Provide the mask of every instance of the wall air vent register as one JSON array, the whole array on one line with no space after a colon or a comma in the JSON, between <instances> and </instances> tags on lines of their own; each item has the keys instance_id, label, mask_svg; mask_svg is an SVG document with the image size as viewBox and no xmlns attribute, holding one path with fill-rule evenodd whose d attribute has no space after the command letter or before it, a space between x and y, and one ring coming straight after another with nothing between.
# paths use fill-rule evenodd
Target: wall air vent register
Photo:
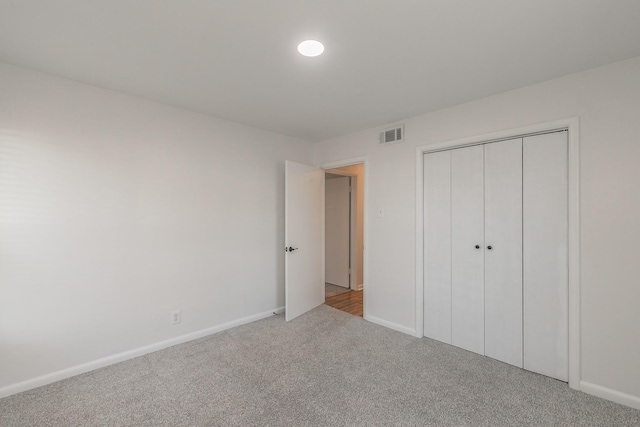
<instances>
[{"instance_id":1,"label":"wall air vent register","mask_svg":"<svg viewBox=\"0 0 640 427\"><path fill-rule=\"evenodd\" d=\"M402 126L398 126L388 129L384 130L379 133L379 144L382 145L401 142L404 141L404 125L400 125Z\"/></svg>"}]
</instances>

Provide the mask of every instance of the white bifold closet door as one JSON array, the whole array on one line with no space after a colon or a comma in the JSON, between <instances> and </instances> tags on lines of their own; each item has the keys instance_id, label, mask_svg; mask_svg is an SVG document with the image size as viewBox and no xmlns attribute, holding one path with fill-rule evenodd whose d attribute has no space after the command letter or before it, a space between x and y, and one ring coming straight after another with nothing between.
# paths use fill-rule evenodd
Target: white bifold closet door
<instances>
[{"instance_id":1,"label":"white bifold closet door","mask_svg":"<svg viewBox=\"0 0 640 427\"><path fill-rule=\"evenodd\" d=\"M524 138L523 147L523 228L524 326L524 368L568 382L568 155L567 132L556 132Z\"/></svg>"},{"instance_id":2,"label":"white bifold closet door","mask_svg":"<svg viewBox=\"0 0 640 427\"><path fill-rule=\"evenodd\" d=\"M522 144L522 139L518 138L484 145L485 165L484 183L485 187L485 283L484 294L485 316L485 355L519 367L523 367L522 342Z\"/></svg>"},{"instance_id":3,"label":"white bifold closet door","mask_svg":"<svg viewBox=\"0 0 640 427\"><path fill-rule=\"evenodd\" d=\"M565 381L568 377L568 171L567 132L562 131L424 154L424 335L520 367Z\"/></svg>"},{"instance_id":4,"label":"white bifold closet door","mask_svg":"<svg viewBox=\"0 0 640 427\"><path fill-rule=\"evenodd\" d=\"M451 345L451 151L443 151L424 155L424 228L425 232L424 249L424 258L430 262L424 262L424 335Z\"/></svg>"},{"instance_id":5,"label":"white bifold closet door","mask_svg":"<svg viewBox=\"0 0 640 427\"><path fill-rule=\"evenodd\" d=\"M451 150L451 287L452 333L451 344L484 355L484 318L485 314L484 299L484 210L483 145Z\"/></svg>"}]
</instances>

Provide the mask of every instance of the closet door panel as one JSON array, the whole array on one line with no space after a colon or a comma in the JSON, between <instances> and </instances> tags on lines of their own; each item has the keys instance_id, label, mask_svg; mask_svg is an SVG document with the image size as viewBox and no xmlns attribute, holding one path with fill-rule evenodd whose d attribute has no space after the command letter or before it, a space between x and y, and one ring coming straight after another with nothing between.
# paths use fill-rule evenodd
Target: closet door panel
<instances>
[{"instance_id":1,"label":"closet door panel","mask_svg":"<svg viewBox=\"0 0 640 427\"><path fill-rule=\"evenodd\" d=\"M523 175L524 207L523 213L524 231L523 239L524 263L523 269L524 283L524 368L539 373L565 381L568 380L568 208L567 132L557 132L524 138Z\"/></svg>"},{"instance_id":2,"label":"closet door panel","mask_svg":"<svg viewBox=\"0 0 640 427\"><path fill-rule=\"evenodd\" d=\"M424 230L425 234L424 247L424 336L451 344L451 151L446 151L424 154Z\"/></svg>"},{"instance_id":3,"label":"closet door panel","mask_svg":"<svg viewBox=\"0 0 640 427\"><path fill-rule=\"evenodd\" d=\"M485 144L485 309L485 355L519 367L523 367L522 348L522 198L522 138Z\"/></svg>"},{"instance_id":4,"label":"closet door panel","mask_svg":"<svg viewBox=\"0 0 640 427\"><path fill-rule=\"evenodd\" d=\"M484 253L482 249L484 242L483 158L483 146L472 146L451 151L451 217L452 243L451 252L452 302L452 344L480 354L484 354Z\"/></svg>"}]
</instances>

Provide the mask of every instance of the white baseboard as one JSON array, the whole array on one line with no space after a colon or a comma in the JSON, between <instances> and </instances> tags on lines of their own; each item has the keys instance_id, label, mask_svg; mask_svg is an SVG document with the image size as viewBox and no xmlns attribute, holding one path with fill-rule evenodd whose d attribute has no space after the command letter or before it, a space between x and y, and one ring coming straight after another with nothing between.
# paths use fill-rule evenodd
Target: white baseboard
<instances>
[{"instance_id":1,"label":"white baseboard","mask_svg":"<svg viewBox=\"0 0 640 427\"><path fill-rule=\"evenodd\" d=\"M379 318L369 315L365 316L364 315L364 319L372 323L398 331L409 335L416 336L416 330L414 329L399 325Z\"/></svg>"},{"instance_id":2,"label":"white baseboard","mask_svg":"<svg viewBox=\"0 0 640 427\"><path fill-rule=\"evenodd\" d=\"M32 379L0 388L0 398L5 397L68 378L97 369L137 357L163 349L213 334L238 326L249 323L284 312L284 307L278 308L239 319L219 325L186 334L173 338L113 355L40 376Z\"/></svg>"},{"instance_id":3,"label":"white baseboard","mask_svg":"<svg viewBox=\"0 0 640 427\"><path fill-rule=\"evenodd\" d=\"M583 392L617 403L637 409L640 409L640 397L631 395L624 393L598 385L581 380L580 385Z\"/></svg>"}]
</instances>

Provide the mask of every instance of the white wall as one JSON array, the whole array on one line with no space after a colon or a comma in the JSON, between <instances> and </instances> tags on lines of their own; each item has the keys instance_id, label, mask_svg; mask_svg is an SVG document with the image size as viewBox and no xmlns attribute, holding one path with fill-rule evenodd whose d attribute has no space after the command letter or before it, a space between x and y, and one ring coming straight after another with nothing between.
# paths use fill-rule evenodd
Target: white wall
<instances>
[{"instance_id":1,"label":"white wall","mask_svg":"<svg viewBox=\"0 0 640 427\"><path fill-rule=\"evenodd\" d=\"M326 141L314 147L315 164L320 164L363 156L368 156L367 240L364 245L368 251L368 313L403 330L415 330L415 260L416 146L478 135L576 116L580 116L581 220L581 348L583 389L640 408L640 261L640 190L640 58L634 59L405 120L407 141L401 144L377 147L377 128ZM378 207L384 208L385 217L380 218L375 214Z\"/></svg>"},{"instance_id":2,"label":"white wall","mask_svg":"<svg viewBox=\"0 0 640 427\"><path fill-rule=\"evenodd\" d=\"M40 377L95 360L273 310L284 305L284 159L310 162L310 149L308 143L136 98L0 64L0 396L61 377ZM182 310L182 323L170 325L170 311Z\"/></svg>"}]
</instances>

